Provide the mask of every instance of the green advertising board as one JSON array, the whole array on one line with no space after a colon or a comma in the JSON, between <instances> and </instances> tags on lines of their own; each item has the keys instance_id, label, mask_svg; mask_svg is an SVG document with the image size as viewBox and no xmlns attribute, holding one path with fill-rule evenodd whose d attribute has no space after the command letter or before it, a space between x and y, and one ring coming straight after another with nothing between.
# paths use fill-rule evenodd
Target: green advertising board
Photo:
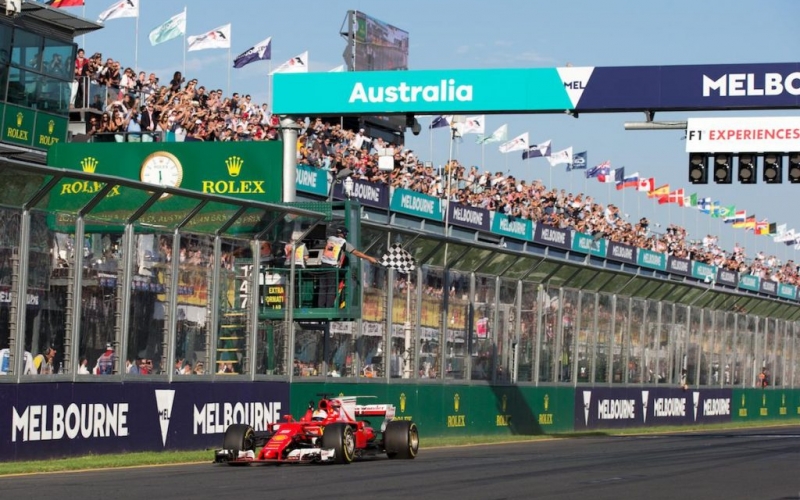
<instances>
[{"instance_id":1,"label":"green advertising board","mask_svg":"<svg viewBox=\"0 0 800 500\"><path fill-rule=\"evenodd\" d=\"M0 140L11 143L39 149L48 149L54 145L62 143L66 140L68 125L68 118L36 111L29 108L0 103L0 108L3 118L3 126Z\"/></svg>"},{"instance_id":2,"label":"green advertising board","mask_svg":"<svg viewBox=\"0 0 800 500\"><path fill-rule=\"evenodd\" d=\"M296 191L305 192L327 197L328 193L328 178L327 171L306 165L297 164L296 169Z\"/></svg>"},{"instance_id":3,"label":"green advertising board","mask_svg":"<svg viewBox=\"0 0 800 500\"><path fill-rule=\"evenodd\" d=\"M282 142L190 142L186 143L64 143L55 145L48 151L48 166L110 175L157 185L183 188L204 193L263 202L280 202L282 190ZM67 231L74 222L74 213L83 207L105 186L101 183L71 179L62 181L54 188L46 201L48 211L55 214L51 219L51 227ZM143 205L152 194L145 191L115 186L88 217L96 223L105 222L109 224L108 230L120 229L125 217ZM181 221L198 202L164 194L141 221L155 226L168 227ZM228 220L236 210L226 204L212 203L192 221L209 226L218 226ZM241 223L252 224L258 221L247 220L261 215L253 212L240 219Z\"/></svg>"},{"instance_id":4,"label":"green advertising board","mask_svg":"<svg viewBox=\"0 0 800 500\"><path fill-rule=\"evenodd\" d=\"M692 276L697 279L702 280L708 280L715 281L717 272L716 266L711 265L707 264L701 262L693 261L692 266Z\"/></svg>"},{"instance_id":5,"label":"green advertising board","mask_svg":"<svg viewBox=\"0 0 800 500\"><path fill-rule=\"evenodd\" d=\"M759 292L760 288L760 278L756 276L750 275L741 275L739 281L739 288L755 292Z\"/></svg>"},{"instance_id":6,"label":"green advertising board","mask_svg":"<svg viewBox=\"0 0 800 500\"><path fill-rule=\"evenodd\" d=\"M604 258L607 252L606 245L606 240L601 238L596 239L592 236L584 233L574 232L572 240L572 250L581 253L590 253L591 255Z\"/></svg>"},{"instance_id":7,"label":"green advertising board","mask_svg":"<svg viewBox=\"0 0 800 500\"><path fill-rule=\"evenodd\" d=\"M419 217L425 219L440 221L442 220L441 199L410 190L402 188L395 188L391 196L390 209L393 211Z\"/></svg>"},{"instance_id":8,"label":"green advertising board","mask_svg":"<svg viewBox=\"0 0 800 500\"><path fill-rule=\"evenodd\" d=\"M491 230L493 233L520 239L527 241L531 241L533 237L533 224L529 219L513 218L495 211L492 215Z\"/></svg>"},{"instance_id":9,"label":"green advertising board","mask_svg":"<svg viewBox=\"0 0 800 500\"><path fill-rule=\"evenodd\" d=\"M638 265L648 268L666 271L667 265L667 256L664 254L644 249L639 249L637 257Z\"/></svg>"},{"instance_id":10,"label":"green advertising board","mask_svg":"<svg viewBox=\"0 0 800 500\"><path fill-rule=\"evenodd\" d=\"M733 389L732 394L732 421L751 421L782 420L797 419L800 415L800 390L794 389L783 389L770 387L763 389Z\"/></svg>"},{"instance_id":11,"label":"green advertising board","mask_svg":"<svg viewBox=\"0 0 800 500\"><path fill-rule=\"evenodd\" d=\"M422 437L493 435L534 435L570 432L574 430L574 390L568 387L537 387L466 385L329 383L325 382L295 382L291 386L290 400L292 414L298 415L304 412L310 401L314 401L322 394L356 396L369 396L361 404L378 403L390 403L396 407L396 419L412 420L418 424Z\"/></svg>"}]
</instances>

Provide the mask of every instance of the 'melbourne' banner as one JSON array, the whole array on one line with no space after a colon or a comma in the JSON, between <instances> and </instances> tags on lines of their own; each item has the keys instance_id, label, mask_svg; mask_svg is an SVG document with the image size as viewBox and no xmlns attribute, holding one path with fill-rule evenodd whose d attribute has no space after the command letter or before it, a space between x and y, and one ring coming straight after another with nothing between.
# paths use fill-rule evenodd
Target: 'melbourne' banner
<instances>
[{"instance_id":1,"label":"'melbourne' banner","mask_svg":"<svg viewBox=\"0 0 800 500\"><path fill-rule=\"evenodd\" d=\"M595 238L592 236L584 233L574 232L572 236L572 250L576 252L585 253L589 253L594 256L606 258L606 240L601 238Z\"/></svg>"},{"instance_id":2,"label":"'melbourne' banner","mask_svg":"<svg viewBox=\"0 0 800 500\"><path fill-rule=\"evenodd\" d=\"M797 288L791 285L783 284L779 284L778 289L778 296L785 299L797 300Z\"/></svg>"},{"instance_id":3,"label":"'melbourne' banner","mask_svg":"<svg viewBox=\"0 0 800 500\"><path fill-rule=\"evenodd\" d=\"M720 284L736 288L738 285L738 274L737 272L722 268L718 268L716 278L716 282Z\"/></svg>"},{"instance_id":4,"label":"'melbourne' banner","mask_svg":"<svg viewBox=\"0 0 800 500\"><path fill-rule=\"evenodd\" d=\"M750 275L741 275L739 279L739 288L755 292L760 292L760 278L756 276Z\"/></svg>"},{"instance_id":5,"label":"'melbourne' banner","mask_svg":"<svg viewBox=\"0 0 800 500\"><path fill-rule=\"evenodd\" d=\"M644 249L638 249L638 264L643 267L665 271L667 268L667 255L660 253Z\"/></svg>"},{"instance_id":6,"label":"'melbourne' banner","mask_svg":"<svg viewBox=\"0 0 800 500\"><path fill-rule=\"evenodd\" d=\"M637 264L637 250L635 247L610 241L608 245L607 258L610 260L619 261L630 264Z\"/></svg>"},{"instance_id":7,"label":"'melbourne' banner","mask_svg":"<svg viewBox=\"0 0 800 500\"><path fill-rule=\"evenodd\" d=\"M498 234L528 241L532 239L532 222L526 219L514 218L496 212L493 214L492 227L492 232Z\"/></svg>"},{"instance_id":8,"label":"'melbourne' banner","mask_svg":"<svg viewBox=\"0 0 800 500\"><path fill-rule=\"evenodd\" d=\"M676 274L682 276L691 277L691 261L687 259L683 259L675 257L670 256L668 260L667 267L667 271L672 274Z\"/></svg>"},{"instance_id":9,"label":"'melbourne' banner","mask_svg":"<svg viewBox=\"0 0 800 500\"><path fill-rule=\"evenodd\" d=\"M386 184L373 183L361 180L354 180L349 198L357 201L363 206L368 206L381 209L388 209L389 205L389 188ZM344 199L348 197L343 184L337 182L334 186L333 195L334 199Z\"/></svg>"},{"instance_id":10,"label":"'melbourne' banner","mask_svg":"<svg viewBox=\"0 0 800 500\"><path fill-rule=\"evenodd\" d=\"M483 208L464 205L453 203L448 208L448 223L452 225L460 226L482 231L490 232L490 212Z\"/></svg>"},{"instance_id":11,"label":"'melbourne' banner","mask_svg":"<svg viewBox=\"0 0 800 500\"><path fill-rule=\"evenodd\" d=\"M571 231L567 229L562 229L549 226L542 224L537 224L535 230L533 240L535 242L542 245L560 248L564 250L572 250Z\"/></svg>"},{"instance_id":12,"label":"'melbourne' banner","mask_svg":"<svg viewBox=\"0 0 800 500\"><path fill-rule=\"evenodd\" d=\"M406 214L426 219L441 221L442 219L441 202L439 198L426 195L402 188L395 188L391 196L390 208L392 211Z\"/></svg>"},{"instance_id":13,"label":"'melbourne' banner","mask_svg":"<svg viewBox=\"0 0 800 500\"><path fill-rule=\"evenodd\" d=\"M298 164L296 167L296 187L297 191L305 192L327 197L328 193L328 176L326 171L321 169L312 167L307 165Z\"/></svg>"}]
</instances>

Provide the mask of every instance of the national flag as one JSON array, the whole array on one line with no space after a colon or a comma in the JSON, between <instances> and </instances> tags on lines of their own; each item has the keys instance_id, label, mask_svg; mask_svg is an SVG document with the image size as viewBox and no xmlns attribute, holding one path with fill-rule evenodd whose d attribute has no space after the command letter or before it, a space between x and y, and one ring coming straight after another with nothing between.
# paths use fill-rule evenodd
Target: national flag
<instances>
[{"instance_id":1,"label":"national flag","mask_svg":"<svg viewBox=\"0 0 800 500\"><path fill-rule=\"evenodd\" d=\"M733 225L734 228L751 228L755 226L755 215L744 218L744 219L734 222Z\"/></svg>"},{"instance_id":2,"label":"national flag","mask_svg":"<svg viewBox=\"0 0 800 500\"><path fill-rule=\"evenodd\" d=\"M385 267L393 269L404 274L408 274L416 269L416 261L414 258L408 251L404 250L400 244L394 243L387 253L383 255L379 261L379 264Z\"/></svg>"},{"instance_id":3,"label":"national flag","mask_svg":"<svg viewBox=\"0 0 800 500\"><path fill-rule=\"evenodd\" d=\"M523 151L522 156L523 160L540 157L549 157L551 153L551 139L545 142L537 145L530 146L527 150Z\"/></svg>"},{"instance_id":4,"label":"national flag","mask_svg":"<svg viewBox=\"0 0 800 500\"><path fill-rule=\"evenodd\" d=\"M131 17L135 18L139 16L139 4L140 0L122 0L117 2L99 14L98 18L98 22L103 22L114 19ZM83 5L82 1L79 5Z\"/></svg>"},{"instance_id":5,"label":"national flag","mask_svg":"<svg viewBox=\"0 0 800 500\"><path fill-rule=\"evenodd\" d=\"M466 117L464 121L465 122L457 123L458 131L461 135L472 133L481 134L485 134L485 115Z\"/></svg>"},{"instance_id":6,"label":"national flag","mask_svg":"<svg viewBox=\"0 0 800 500\"><path fill-rule=\"evenodd\" d=\"M188 51L193 51L209 49L224 48L230 48L231 44L231 25L230 23L209 31L201 35L188 37Z\"/></svg>"},{"instance_id":7,"label":"national flag","mask_svg":"<svg viewBox=\"0 0 800 500\"><path fill-rule=\"evenodd\" d=\"M84 0L50 0L46 2L46 6L47 5L54 8L60 8L71 7L84 6L85 4Z\"/></svg>"},{"instance_id":8,"label":"national flag","mask_svg":"<svg viewBox=\"0 0 800 500\"><path fill-rule=\"evenodd\" d=\"M717 205L715 210L712 213L712 217L722 218L724 219L728 217L733 215L735 211L735 205L725 206L721 206Z\"/></svg>"},{"instance_id":9,"label":"national flag","mask_svg":"<svg viewBox=\"0 0 800 500\"><path fill-rule=\"evenodd\" d=\"M271 60L271 37L268 38L260 42L239 55L234 60L233 67L238 69L243 67L250 63L262 60Z\"/></svg>"},{"instance_id":10,"label":"national flag","mask_svg":"<svg viewBox=\"0 0 800 500\"><path fill-rule=\"evenodd\" d=\"M729 223L744 222L746 215L746 210L741 210L739 211L735 211L733 215L728 217L724 218L723 223Z\"/></svg>"},{"instance_id":11,"label":"national flag","mask_svg":"<svg viewBox=\"0 0 800 500\"><path fill-rule=\"evenodd\" d=\"M587 169L585 174L586 178L590 178L597 177L600 175L608 175L610 172L610 160L605 161L591 168Z\"/></svg>"},{"instance_id":12,"label":"national flag","mask_svg":"<svg viewBox=\"0 0 800 500\"><path fill-rule=\"evenodd\" d=\"M648 193L648 198L659 198L662 196L668 195L670 191L670 186L671 185L667 184L654 189Z\"/></svg>"},{"instance_id":13,"label":"national flag","mask_svg":"<svg viewBox=\"0 0 800 500\"><path fill-rule=\"evenodd\" d=\"M686 197L684 204L685 206L693 208L697 208L698 204L698 196L695 192L691 195Z\"/></svg>"},{"instance_id":14,"label":"national flag","mask_svg":"<svg viewBox=\"0 0 800 500\"><path fill-rule=\"evenodd\" d=\"M149 39L153 46L157 45L178 37L184 35L186 30L186 10L172 17L164 23L150 32Z\"/></svg>"},{"instance_id":15,"label":"national flag","mask_svg":"<svg viewBox=\"0 0 800 500\"><path fill-rule=\"evenodd\" d=\"M644 192L651 192L654 188L654 178L640 178L637 184L637 191Z\"/></svg>"},{"instance_id":16,"label":"national flag","mask_svg":"<svg viewBox=\"0 0 800 500\"><path fill-rule=\"evenodd\" d=\"M345 65L340 65L328 71L329 72L346 72L346 70Z\"/></svg>"},{"instance_id":17,"label":"national flag","mask_svg":"<svg viewBox=\"0 0 800 500\"><path fill-rule=\"evenodd\" d=\"M567 163L567 171L571 170L570 169L570 164L573 158L573 149L574 148L570 147L556 152L552 152L547 158L551 166L554 166L563 163Z\"/></svg>"},{"instance_id":18,"label":"national flag","mask_svg":"<svg viewBox=\"0 0 800 500\"><path fill-rule=\"evenodd\" d=\"M712 201L710 197L699 198L697 207L699 211L703 213L710 214L712 206Z\"/></svg>"},{"instance_id":19,"label":"national flag","mask_svg":"<svg viewBox=\"0 0 800 500\"><path fill-rule=\"evenodd\" d=\"M528 148L529 140L529 132L524 132L526 133L521 134L513 139L500 145L498 150L502 153L507 153L515 151L524 150Z\"/></svg>"},{"instance_id":20,"label":"national flag","mask_svg":"<svg viewBox=\"0 0 800 500\"><path fill-rule=\"evenodd\" d=\"M572 163L567 165L566 171L568 172L572 170L581 169L587 170L588 165L587 156L587 152L585 151L574 154L572 158Z\"/></svg>"},{"instance_id":21,"label":"national flag","mask_svg":"<svg viewBox=\"0 0 800 500\"><path fill-rule=\"evenodd\" d=\"M506 123L497 129L489 136L479 135L476 141L477 144L484 144L489 143L506 141L508 136L508 128Z\"/></svg>"},{"instance_id":22,"label":"national flag","mask_svg":"<svg viewBox=\"0 0 800 500\"><path fill-rule=\"evenodd\" d=\"M452 119L452 115L440 115L433 118L430 125L429 124L429 129L438 128L449 127Z\"/></svg>"},{"instance_id":23,"label":"national flag","mask_svg":"<svg viewBox=\"0 0 800 500\"><path fill-rule=\"evenodd\" d=\"M671 191L668 195L660 197L658 201L659 204L676 203L680 206L684 206L684 190L685 189L681 188L674 191Z\"/></svg>"},{"instance_id":24,"label":"national flag","mask_svg":"<svg viewBox=\"0 0 800 500\"><path fill-rule=\"evenodd\" d=\"M623 178L622 182L616 185L616 189L619 190L630 187L638 188L639 184L639 174L637 171L636 173L626 176Z\"/></svg>"},{"instance_id":25,"label":"national flag","mask_svg":"<svg viewBox=\"0 0 800 500\"><path fill-rule=\"evenodd\" d=\"M769 235L769 223L767 219L765 219L761 221L756 221L753 230L756 235Z\"/></svg>"},{"instance_id":26,"label":"national flag","mask_svg":"<svg viewBox=\"0 0 800 500\"><path fill-rule=\"evenodd\" d=\"M773 235L777 233L777 224L775 223L770 223L768 226L768 233L766 234Z\"/></svg>"},{"instance_id":27,"label":"national flag","mask_svg":"<svg viewBox=\"0 0 800 500\"><path fill-rule=\"evenodd\" d=\"M290 59L279 66L270 73L270 75L281 73L308 73L308 51L306 51Z\"/></svg>"},{"instance_id":28,"label":"national flag","mask_svg":"<svg viewBox=\"0 0 800 500\"><path fill-rule=\"evenodd\" d=\"M624 175L624 167L621 169L610 169L607 174L602 172L596 177L600 183L616 183L618 177L621 181Z\"/></svg>"}]
</instances>

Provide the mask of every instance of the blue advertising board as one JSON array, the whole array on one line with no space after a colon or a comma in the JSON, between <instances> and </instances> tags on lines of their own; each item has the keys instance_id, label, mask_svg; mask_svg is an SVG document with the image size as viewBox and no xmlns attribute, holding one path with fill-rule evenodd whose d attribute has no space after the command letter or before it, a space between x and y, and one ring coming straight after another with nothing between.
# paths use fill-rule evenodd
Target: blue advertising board
<instances>
[{"instance_id":1,"label":"blue advertising board","mask_svg":"<svg viewBox=\"0 0 800 500\"><path fill-rule=\"evenodd\" d=\"M576 431L591 429L676 425L688 425L731 422L731 389L694 389L684 390L680 388L597 388L575 389L575 414L574 423Z\"/></svg>"},{"instance_id":2,"label":"blue advertising board","mask_svg":"<svg viewBox=\"0 0 800 500\"><path fill-rule=\"evenodd\" d=\"M56 383L0 384L0 460L40 459L81 454L186 449L196 450L221 446L225 428L232 423L247 423L263 431L267 423L275 422L289 411L289 385L284 382L194 382L190 383L143 382L125 383Z\"/></svg>"},{"instance_id":3,"label":"blue advertising board","mask_svg":"<svg viewBox=\"0 0 800 500\"><path fill-rule=\"evenodd\" d=\"M637 248L629 245L613 242L609 242L608 246L607 255L606 257L610 260L622 262L635 265L637 262Z\"/></svg>"},{"instance_id":4,"label":"blue advertising board","mask_svg":"<svg viewBox=\"0 0 800 500\"><path fill-rule=\"evenodd\" d=\"M490 213L487 209L480 207L476 207L465 205L458 203L452 203L448 208L448 222L449 224L473 229L488 232L490 231L490 221L491 217Z\"/></svg>"},{"instance_id":5,"label":"blue advertising board","mask_svg":"<svg viewBox=\"0 0 800 500\"><path fill-rule=\"evenodd\" d=\"M571 231L568 229L562 229L538 223L535 228L533 239L533 241L539 244L563 249L564 250L572 250Z\"/></svg>"},{"instance_id":6,"label":"blue advertising board","mask_svg":"<svg viewBox=\"0 0 800 500\"><path fill-rule=\"evenodd\" d=\"M334 184L333 195L333 199L342 199L349 198L357 201L363 206L367 206L380 209L388 209L389 205L389 189L388 185L379 183L374 183L358 179L353 182L351 190L349 194L345 191L343 183L338 182Z\"/></svg>"},{"instance_id":7,"label":"blue advertising board","mask_svg":"<svg viewBox=\"0 0 800 500\"><path fill-rule=\"evenodd\" d=\"M766 109L794 108L800 105L800 62L783 63L729 64L613 67L577 67L392 71L276 74L273 83L275 113L292 115L405 114L510 112L549 113L575 110L583 113L594 112Z\"/></svg>"}]
</instances>

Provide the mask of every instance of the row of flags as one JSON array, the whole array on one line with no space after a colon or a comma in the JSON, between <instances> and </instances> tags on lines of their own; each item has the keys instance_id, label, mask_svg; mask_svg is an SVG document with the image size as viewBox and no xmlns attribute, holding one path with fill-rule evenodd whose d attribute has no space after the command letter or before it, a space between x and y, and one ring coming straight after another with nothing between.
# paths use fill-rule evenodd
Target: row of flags
<instances>
[{"instance_id":1,"label":"row of flags","mask_svg":"<svg viewBox=\"0 0 800 500\"><path fill-rule=\"evenodd\" d=\"M800 232L787 228L786 224L771 223L765 219L758 222L755 215L748 216L745 210L736 210L735 205L725 205L708 197L701 197L696 194L686 195L684 188L671 190L669 184L656 187L654 177L642 177L639 172L626 175L624 167L612 169L610 159L589 168L586 151L574 153L572 147L553 152L551 139L539 144L529 145L529 133L525 132L508 141L508 124L502 125L491 134L485 136L485 115L457 118L453 115L441 115L433 118L429 129L452 126L461 135L472 133L479 134L476 142L481 145L492 143L500 143L499 150L502 154L521 150L523 160L541 157L547 158L551 166L565 163L567 172L584 169L586 178L596 178L599 182L613 184L617 190L632 188L645 193L660 204L676 204L681 207L694 208L714 218L720 218L732 227L751 230L757 235L771 235L776 243L782 242L800 249Z\"/></svg>"},{"instance_id":2,"label":"row of flags","mask_svg":"<svg viewBox=\"0 0 800 500\"><path fill-rule=\"evenodd\" d=\"M187 51L193 51L212 49L229 49L231 45L231 24L229 23L200 34L187 37ZM187 9L183 10L149 32L148 38L151 44L155 46L186 35L186 29ZM104 23L111 20L126 18L139 18L140 0L119 0L98 15L98 22ZM245 51L235 58L233 64L233 68L241 68L256 61L271 60L272 42L272 37L268 37ZM269 73L303 73L308 72L308 50L283 63ZM80 7L85 5L84 0L49 0L46 4L54 8ZM343 65L330 71L334 72L344 71Z\"/></svg>"}]
</instances>

